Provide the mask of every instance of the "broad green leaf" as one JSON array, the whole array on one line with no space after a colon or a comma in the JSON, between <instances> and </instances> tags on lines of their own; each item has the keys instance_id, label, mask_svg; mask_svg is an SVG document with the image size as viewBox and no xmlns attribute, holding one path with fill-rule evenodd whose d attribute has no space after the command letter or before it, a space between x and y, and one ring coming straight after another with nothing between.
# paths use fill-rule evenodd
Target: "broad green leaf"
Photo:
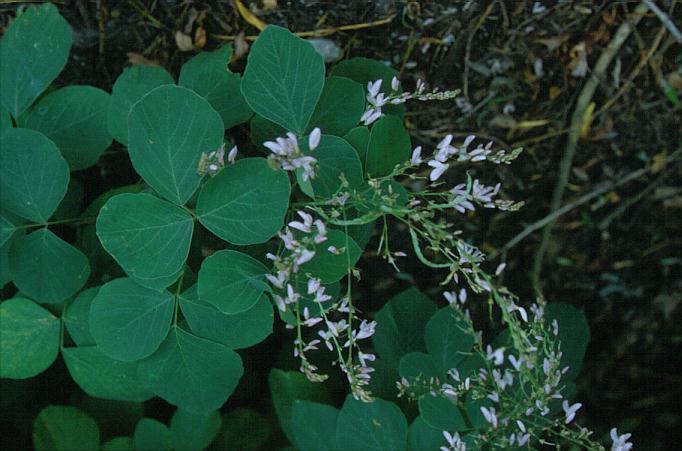
<instances>
[{"instance_id":1,"label":"broad green leaf","mask_svg":"<svg viewBox=\"0 0 682 451\"><path fill-rule=\"evenodd\" d=\"M249 52L247 67L242 80L241 89L248 104L254 112L280 125L290 131L303 135L323 89L325 70L323 59L310 44L281 27L270 25L263 30Z\"/></svg>"},{"instance_id":2,"label":"broad green leaf","mask_svg":"<svg viewBox=\"0 0 682 451\"><path fill-rule=\"evenodd\" d=\"M21 241L24 239L24 228L14 233L6 243L0 246L0 289L4 287L12 278L9 262L10 251L14 252L13 249L19 246Z\"/></svg>"},{"instance_id":3,"label":"broad green leaf","mask_svg":"<svg viewBox=\"0 0 682 451\"><path fill-rule=\"evenodd\" d=\"M315 177L310 181L316 197L328 199L335 195L342 186L342 175L348 183L350 189L359 186L363 180L361 163L356 152L351 145L342 138L330 135L323 135L318 147L312 151L308 151L307 142L301 144L306 153L316 158L318 162L318 171Z\"/></svg>"},{"instance_id":4,"label":"broad green leaf","mask_svg":"<svg viewBox=\"0 0 682 451\"><path fill-rule=\"evenodd\" d=\"M397 368L401 357L410 352L421 352L426 350L424 339L424 328L431 317L436 311L436 307L429 298L414 288L409 288L389 300L376 315L377 326L373 339L373 343L376 350L385 361Z\"/></svg>"},{"instance_id":5,"label":"broad green leaf","mask_svg":"<svg viewBox=\"0 0 682 451\"><path fill-rule=\"evenodd\" d=\"M439 368L438 368L430 355L422 352L410 352L401 357L398 369L400 377L408 379L410 382L419 381L428 383L431 378L438 378L442 379L443 374Z\"/></svg>"},{"instance_id":6,"label":"broad green leaf","mask_svg":"<svg viewBox=\"0 0 682 451\"><path fill-rule=\"evenodd\" d=\"M28 108L39 95L44 91L63 69L67 61L72 42L70 25L59 15L57 8L51 4L46 4L40 7L31 7L20 13L5 31L0 43L0 99L4 105L15 118Z\"/></svg>"},{"instance_id":7,"label":"broad green leaf","mask_svg":"<svg viewBox=\"0 0 682 451\"><path fill-rule=\"evenodd\" d=\"M413 421L408 430L408 442L407 447L408 451L432 451L439 450L441 446L446 446L447 443L443 435L442 430L434 428L428 425L420 415Z\"/></svg>"},{"instance_id":8,"label":"broad green leaf","mask_svg":"<svg viewBox=\"0 0 682 451\"><path fill-rule=\"evenodd\" d=\"M441 396L434 396L427 394L419 400L419 410L424 421L432 427L442 430L446 430L450 432L461 431L467 428L465 421L458 407L451 401Z\"/></svg>"},{"instance_id":9,"label":"broad green leaf","mask_svg":"<svg viewBox=\"0 0 682 451\"><path fill-rule=\"evenodd\" d=\"M94 420L84 412L77 408L69 406L49 405L39 413L33 424L33 443L36 450L53 451L57 450L72 451L90 451L98 449L100 444L100 431Z\"/></svg>"},{"instance_id":10,"label":"broad green leaf","mask_svg":"<svg viewBox=\"0 0 682 451\"><path fill-rule=\"evenodd\" d=\"M370 132L368 128L364 126L360 126L352 129L342 137L356 150L364 169L366 160L367 150L370 137Z\"/></svg>"},{"instance_id":11,"label":"broad green leaf","mask_svg":"<svg viewBox=\"0 0 682 451\"><path fill-rule=\"evenodd\" d=\"M80 216L83 204L84 196L84 187L83 182L78 179L72 178L68 182L67 192L52 215L51 221L59 221L66 220L70 221Z\"/></svg>"},{"instance_id":12,"label":"broad green leaf","mask_svg":"<svg viewBox=\"0 0 682 451\"><path fill-rule=\"evenodd\" d=\"M402 120L395 116L388 115L379 119L372 127L366 155L365 172L369 177L380 177L390 175L396 165L404 163L410 158L411 150L411 143L409 135L402 124Z\"/></svg>"},{"instance_id":13,"label":"broad green leaf","mask_svg":"<svg viewBox=\"0 0 682 451\"><path fill-rule=\"evenodd\" d=\"M586 318L584 312L569 304L559 303L549 303L545 310L545 320L546 324L551 324L554 319L558 324L558 337L562 354L561 363L561 368L568 366L569 370L563 377L568 380L572 380L576 378L580 372L586 351L590 338L590 329Z\"/></svg>"},{"instance_id":14,"label":"broad green leaf","mask_svg":"<svg viewBox=\"0 0 682 451\"><path fill-rule=\"evenodd\" d=\"M14 283L24 294L40 302L55 303L65 300L80 290L87 281L90 274L90 269L87 258L78 249L67 243L46 228L42 228L27 235L19 245L14 248L10 256L10 269Z\"/></svg>"},{"instance_id":15,"label":"broad green leaf","mask_svg":"<svg viewBox=\"0 0 682 451\"><path fill-rule=\"evenodd\" d=\"M315 256L308 262L301 266L301 270L310 274L314 277L318 278L325 284L330 284L338 281L348 274L349 266L352 268L361 256L362 251L350 236L339 230L329 230L327 236L329 238L325 241L316 245L315 252ZM338 253L334 253L329 250L329 246L334 246Z\"/></svg>"},{"instance_id":16,"label":"broad green leaf","mask_svg":"<svg viewBox=\"0 0 682 451\"><path fill-rule=\"evenodd\" d=\"M334 67L331 73L332 76L345 77L360 83L365 89L369 81L373 82L379 79L383 79L380 92L387 94L391 93L391 82L393 77L398 75L398 71L380 61L362 57L357 57L342 61ZM396 115L402 118L405 109L405 105L386 105L381 109L384 113Z\"/></svg>"},{"instance_id":17,"label":"broad green leaf","mask_svg":"<svg viewBox=\"0 0 682 451\"><path fill-rule=\"evenodd\" d=\"M102 153L108 148L112 141L107 125L107 114L109 106L110 96L106 91L90 86L77 86L73 85L59 89L47 95L20 117L19 123L21 127L32 129L42 133L55 143L70 166L71 170L78 170L86 168L96 163Z\"/></svg>"},{"instance_id":18,"label":"broad green leaf","mask_svg":"<svg viewBox=\"0 0 682 451\"><path fill-rule=\"evenodd\" d=\"M48 311L28 299L17 297L0 303L0 378L23 379L35 376L49 367L56 359L59 346L59 320Z\"/></svg>"},{"instance_id":19,"label":"broad green leaf","mask_svg":"<svg viewBox=\"0 0 682 451\"><path fill-rule=\"evenodd\" d=\"M216 441L215 448L220 449L246 451L254 451L265 450L264 446L270 440L271 430L270 421L257 411L245 408L236 408L226 413L223 418L223 429L219 437Z\"/></svg>"},{"instance_id":20,"label":"broad green leaf","mask_svg":"<svg viewBox=\"0 0 682 451\"><path fill-rule=\"evenodd\" d=\"M139 193L137 194L120 194L110 198L100 211L97 218L97 233L102 245L115 259L127 273L146 286L144 279L159 279L177 274L182 268L188 256L194 224L193 219L186 210L149 194Z\"/></svg>"},{"instance_id":21,"label":"broad green leaf","mask_svg":"<svg viewBox=\"0 0 682 451\"><path fill-rule=\"evenodd\" d=\"M199 195L196 211L200 221L207 229L219 237L233 244L242 245L256 244L267 241L283 227L284 219L289 204L290 186L287 174L283 171L270 168L264 158L246 158L226 167L204 185Z\"/></svg>"},{"instance_id":22,"label":"broad green leaf","mask_svg":"<svg viewBox=\"0 0 682 451\"><path fill-rule=\"evenodd\" d=\"M270 154L270 150L262 144L267 141L274 141L277 137L286 135L286 130L282 127L256 114L255 114L249 122L251 135L251 142L260 149Z\"/></svg>"},{"instance_id":23,"label":"broad green leaf","mask_svg":"<svg viewBox=\"0 0 682 451\"><path fill-rule=\"evenodd\" d=\"M479 369L486 367L486 361L479 353L474 353L468 356L460 362L458 363L457 368L461 379L465 379L467 377L472 377L479 372Z\"/></svg>"},{"instance_id":24,"label":"broad green leaf","mask_svg":"<svg viewBox=\"0 0 682 451\"><path fill-rule=\"evenodd\" d=\"M292 408L291 421L292 430L294 438L294 442L300 451L332 451L341 449L336 442L336 426L339 413L339 410L332 406L306 401L295 401Z\"/></svg>"},{"instance_id":25,"label":"broad green leaf","mask_svg":"<svg viewBox=\"0 0 682 451\"><path fill-rule=\"evenodd\" d=\"M163 276L154 278L142 278L134 276L130 276L130 278L140 285L159 291L163 290L174 284L183 273L188 269L184 266L174 273L167 276Z\"/></svg>"},{"instance_id":26,"label":"broad green leaf","mask_svg":"<svg viewBox=\"0 0 682 451\"><path fill-rule=\"evenodd\" d=\"M46 223L66 193L69 179L69 170L68 165L53 142L37 131L25 129L8 129L0 137L0 208L36 223Z\"/></svg>"},{"instance_id":27,"label":"broad green leaf","mask_svg":"<svg viewBox=\"0 0 682 451\"><path fill-rule=\"evenodd\" d=\"M0 247L10 240L10 239L16 230L16 228L14 224L3 216L0 216Z\"/></svg>"},{"instance_id":28,"label":"broad green leaf","mask_svg":"<svg viewBox=\"0 0 682 451\"><path fill-rule=\"evenodd\" d=\"M369 403L356 400L349 394L338 417L336 436L337 443L343 444L346 449L393 451L406 450L408 429L407 420L397 405L393 403L379 399Z\"/></svg>"},{"instance_id":29,"label":"broad green leaf","mask_svg":"<svg viewBox=\"0 0 682 451\"><path fill-rule=\"evenodd\" d=\"M163 451L172 449L172 436L168 427L159 421L149 418L142 418L136 426L133 440L136 451Z\"/></svg>"},{"instance_id":30,"label":"broad green leaf","mask_svg":"<svg viewBox=\"0 0 682 451\"><path fill-rule=\"evenodd\" d=\"M222 423L222 419L218 411L214 411L207 415L198 415L190 413L182 409L177 409L171 420L170 428L173 446L177 450L201 450L209 446L220 430Z\"/></svg>"},{"instance_id":31,"label":"broad green leaf","mask_svg":"<svg viewBox=\"0 0 682 451\"><path fill-rule=\"evenodd\" d=\"M229 315L221 312L214 306L198 298L196 285L183 293L179 298L179 302L183 315L192 331L197 336L221 343L232 349L239 349L252 346L262 341L272 333L274 317L273 308L266 296L261 296L254 306L243 312Z\"/></svg>"},{"instance_id":32,"label":"broad green leaf","mask_svg":"<svg viewBox=\"0 0 682 451\"><path fill-rule=\"evenodd\" d=\"M470 331L471 327L461 311L450 307L446 307L441 309L431 318L426 326L425 333L425 341L427 350L437 364L441 371L446 372L450 369L455 367L469 355L475 342L474 334Z\"/></svg>"},{"instance_id":33,"label":"broad green leaf","mask_svg":"<svg viewBox=\"0 0 682 451\"><path fill-rule=\"evenodd\" d=\"M330 77L325 80L323 90L308 126L308 131L318 126L324 134L341 136L357 125L365 109L365 94L364 87L358 83L350 79L342 77Z\"/></svg>"},{"instance_id":34,"label":"broad green leaf","mask_svg":"<svg viewBox=\"0 0 682 451\"><path fill-rule=\"evenodd\" d=\"M297 371L286 372L275 368L271 371L268 379L271 397L282 430L288 439L293 443L295 439L293 432L292 419L292 409L296 401L307 400L317 402L327 403L331 402L329 394L324 385L311 382L301 373Z\"/></svg>"},{"instance_id":35,"label":"broad green leaf","mask_svg":"<svg viewBox=\"0 0 682 451\"><path fill-rule=\"evenodd\" d=\"M102 444L101 449L103 451L135 451L135 447L133 439L130 437L116 437Z\"/></svg>"},{"instance_id":36,"label":"broad green leaf","mask_svg":"<svg viewBox=\"0 0 682 451\"><path fill-rule=\"evenodd\" d=\"M69 304L63 317L63 321L70 336L77 346L94 346L95 342L90 333L90 310L92 301L98 293L100 286L89 288L83 291Z\"/></svg>"},{"instance_id":37,"label":"broad green leaf","mask_svg":"<svg viewBox=\"0 0 682 451\"><path fill-rule=\"evenodd\" d=\"M155 394L170 403L195 414L205 415L219 408L225 403L236 387L243 373L241 359L238 354L223 345L190 334L174 325L169 335L157 352L140 363L140 373L147 379Z\"/></svg>"},{"instance_id":38,"label":"broad green leaf","mask_svg":"<svg viewBox=\"0 0 682 451\"><path fill-rule=\"evenodd\" d=\"M184 204L198 188L201 178L197 168L202 153L212 151L223 145L224 126L220 116L207 101L189 89L172 85L165 85L154 89L139 100L132 108L128 117L129 145L129 154L134 168L148 184L164 197L179 205Z\"/></svg>"},{"instance_id":39,"label":"broad green leaf","mask_svg":"<svg viewBox=\"0 0 682 451\"><path fill-rule=\"evenodd\" d=\"M241 76L229 71L228 64L232 55L232 48L227 45L213 52L203 52L193 57L182 66L179 78L179 84L194 91L207 100L220 115L226 128L230 128L238 124L245 122L253 115L240 90Z\"/></svg>"},{"instance_id":40,"label":"broad green leaf","mask_svg":"<svg viewBox=\"0 0 682 451\"><path fill-rule=\"evenodd\" d=\"M163 85L173 84L174 80L168 72L161 67L141 65L126 68L116 81L112 89L112 94L107 116L108 129L111 136L123 145L128 145L128 131L127 118L133 105L151 90Z\"/></svg>"},{"instance_id":41,"label":"broad green leaf","mask_svg":"<svg viewBox=\"0 0 682 451\"><path fill-rule=\"evenodd\" d=\"M119 278L104 284L92 301L90 313L90 332L101 351L106 355L117 360L128 362L139 360L154 353L167 336L174 310L174 298L169 292L150 289L139 285L129 278Z\"/></svg>"},{"instance_id":42,"label":"broad green leaf","mask_svg":"<svg viewBox=\"0 0 682 451\"><path fill-rule=\"evenodd\" d=\"M112 400L141 402L149 399L154 396L150 390L142 385L137 375L138 362L124 362L110 358L93 345L87 347L75 347L62 349L63 356L70 374L74 381L90 396Z\"/></svg>"},{"instance_id":43,"label":"broad green leaf","mask_svg":"<svg viewBox=\"0 0 682 451\"><path fill-rule=\"evenodd\" d=\"M234 314L247 311L255 305L258 301L267 285L264 280L264 275L269 271L263 264L249 256L240 252L229 250L223 250L214 253L203 261L198 278L198 298L212 305L225 314Z\"/></svg>"},{"instance_id":44,"label":"broad green leaf","mask_svg":"<svg viewBox=\"0 0 682 451\"><path fill-rule=\"evenodd\" d=\"M0 101L0 135L6 130L13 127L12 119L9 113Z\"/></svg>"}]
</instances>

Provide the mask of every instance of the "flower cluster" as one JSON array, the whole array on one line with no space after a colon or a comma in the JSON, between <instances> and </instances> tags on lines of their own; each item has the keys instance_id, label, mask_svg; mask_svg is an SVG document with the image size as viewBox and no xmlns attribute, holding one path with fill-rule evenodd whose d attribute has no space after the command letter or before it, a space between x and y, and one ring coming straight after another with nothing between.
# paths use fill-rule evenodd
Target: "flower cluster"
<instances>
[{"instance_id":1,"label":"flower cluster","mask_svg":"<svg viewBox=\"0 0 682 451\"><path fill-rule=\"evenodd\" d=\"M207 153L202 153L199 161L198 173L203 176L207 173L211 176L213 176L219 172L225 165L225 142L219 148L206 154ZM227 160L229 164L234 163L237 155L237 146L235 146L230 149L227 156Z\"/></svg>"},{"instance_id":2,"label":"flower cluster","mask_svg":"<svg viewBox=\"0 0 682 451\"><path fill-rule=\"evenodd\" d=\"M298 146L298 139L295 134L288 132L285 137L279 137L274 141L267 141L262 144L272 152L267 158L272 167L290 171L302 170L302 180L306 181L315 177L317 159L309 155L305 155ZM311 152L319 145L321 138L321 129L315 128L310 134L308 140L308 147Z\"/></svg>"},{"instance_id":3,"label":"flower cluster","mask_svg":"<svg viewBox=\"0 0 682 451\"><path fill-rule=\"evenodd\" d=\"M384 115L381 108L387 105L398 105L412 99L423 101L434 100L447 100L455 97L460 91L438 91L426 92L426 88L425 83L421 80L417 80L417 89L413 92L400 92L401 87L400 82L397 77L393 77L391 84L391 92L387 94L381 91L382 78L372 82L368 82L366 99L368 103L367 109L362 116L360 120L365 125L370 125Z\"/></svg>"}]
</instances>

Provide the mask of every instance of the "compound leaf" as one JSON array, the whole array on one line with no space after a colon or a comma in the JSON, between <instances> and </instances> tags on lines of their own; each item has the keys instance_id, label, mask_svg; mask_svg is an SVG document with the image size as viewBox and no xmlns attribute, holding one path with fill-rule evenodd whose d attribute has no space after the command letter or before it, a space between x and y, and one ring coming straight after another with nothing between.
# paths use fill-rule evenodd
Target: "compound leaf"
<instances>
[{"instance_id":1,"label":"compound leaf","mask_svg":"<svg viewBox=\"0 0 682 451\"><path fill-rule=\"evenodd\" d=\"M99 449L100 441L100 431L95 421L89 415L77 408L68 406L49 405L40 412L33 424L33 442L36 450L89 451Z\"/></svg>"},{"instance_id":2,"label":"compound leaf","mask_svg":"<svg viewBox=\"0 0 682 451\"><path fill-rule=\"evenodd\" d=\"M20 13L5 31L0 43L0 98L3 104L15 118L27 109L40 94L44 91L63 69L67 61L72 42L71 27L59 14L57 8L50 3L37 8L31 7Z\"/></svg>"},{"instance_id":3,"label":"compound leaf","mask_svg":"<svg viewBox=\"0 0 682 451\"><path fill-rule=\"evenodd\" d=\"M87 259L81 251L61 239L48 229L44 228L33 232L25 237L13 250L10 255L10 270L14 284L26 295L40 302L55 303L65 300L80 290L87 281L90 274L90 267Z\"/></svg>"},{"instance_id":4,"label":"compound leaf","mask_svg":"<svg viewBox=\"0 0 682 451\"><path fill-rule=\"evenodd\" d=\"M174 83L172 76L164 69L160 67L143 65L138 65L125 69L117 79L112 89L112 93L107 115L108 130L112 137L124 145L128 145L128 131L127 118L133 105L149 92L157 87Z\"/></svg>"},{"instance_id":5,"label":"compound leaf","mask_svg":"<svg viewBox=\"0 0 682 451\"><path fill-rule=\"evenodd\" d=\"M97 218L97 234L103 247L107 250L128 274L147 287L145 280L166 278L177 274L182 268L188 256L194 224L193 219L186 210L149 194L141 193L135 194L125 193L111 197L101 209ZM159 284L155 284L150 288L157 288Z\"/></svg>"},{"instance_id":6,"label":"compound leaf","mask_svg":"<svg viewBox=\"0 0 682 451\"><path fill-rule=\"evenodd\" d=\"M145 377L156 394L170 403L197 415L206 415L222 406L233 392L243 373L241 358L233 351L221 344L197 337L175 326L157 352L140 363L139 373Z\"/></svg>"},{"instance_id":7,"label":"compound leaf","mask_svg":"<svg viewBox=\"0 0 682 451\"><path fill-rule=\"evenodd\" d=\"M241 76L229 71L228 64L232 55L232 47L225 46L213 52L203 52L193 57L182 66L179 78L179 84L194 91L207 100L220 115L226 128L230 128L238 124L245 122L253 115L240 90Z\"/></svg>"},{"instance_id":8,"label":"compound leaf","mask_svg":"<svg viewBox=\"0 0 682 451\"><path fill-rule=\"evenodd\" d=\"M371 404L356 400L352 396L348 396L339 414L337 423L336 436L337 443L343 443L347 449L356 449L386 451L398 451L406 449L408 427L406 418L396 404L376 398Z\"/></svg>"},{"instance_id":9,"label":"compound leaf","mask_svg":"<svg viewBox=\"0 0 682 451\"><path fill-rule=\"evenodd\" d=\"M301 134L305 131L323 89L325 70L323 59L310 44L283 28L270 25L263 30L249 52L247 67L242 80L241 89L247 102L253 111L291 131Z\"/></svg>"},{"instance_id":10,"label":"compound leaf","mask_svg":"<svg viewBox=\"0 0 682 451\"><path fill-rule=\"evenodd\" d=\"M106 91L90 86L69 86L57 90L44 97L26 113L22 115L19 121L20 126L38 131L42 133L55 143L70 166L71 170L78 170L86 168L96 163L102 153L108 148L112 141L107 125L107 114L109 106L110 96Z\"/></svg>"},{"instance_id":11,"label":"compound leaf","mask_svg":"<svg viewBox=\"0 0 682 451\"><path fill-rule=\"evenodd\" d=\"M199 186L201 176L198 171L198 165L202 152L208 152L216 149L223 144L224 127L221 117L206 100L187 88L171 85L165 85L154 89L145 95L132 108L128 117L129 145L129 154L134 168L150 186L167 199L179 205L185 204Z\"/></svg>"},{"instance_id":12,"label":"compound leaf","mask_svg":"<svg viewBox=\"0 0 682 451\"><path fill-rule=\"evenodd\" d=\"M166 291L157 291L137 284L130 278L120 278L109 282L102 286L92 302L90 313L90 331L98 346L104 354L114 359L129 362L144 358L155 352L168 334L174 308L174 297Z\"/></svg>"},{"instance_id":13,"label":"compound leaf","mask_svg":"<svg viewBox=\"0 0 682 451\"><path fill-rule=\"evenodd\" d=\"M95 345L85 347L62 348L62 353L71 377L89 396L120 401L142 402L154 397L153 393L140 382L137 375L138 362L124 362L112 359L103 353Z\"/></svg>"},{"instance_id":14,"label":"compound leaf","mask_svg":"<svg viewBox=\"0 0 682 451\"><path fill-rule=\"evenodd\" d=\"M59 320L48 311L28 299L16 297L0 303L0 377L4 378L21 379L32 377L47 369L56 359L59 346Z\"/></svg>"},{"instance_id":15,"label":"compound leaf","mask_svg":"<svg viewBox=\"0 0 682 451\"><path fill-rule=\"evenodd\" d=\"M55 211L67 191L69 179L69 167L54 143L42 134L32 130L10 128L0 135L0 207L16 215L36 223L45 223Z\"/></svg>"},{"instance_id":16,"label":"compound leaf","mask_svg":"<svg viewBox=\"0 0 682 451\"><path fill-rule=\"evenodd\" d=\"M257 244L267 241L282 228L289 201L290 189L289 180L285 172L271 169L264 158L246 158L226 167L204 185L199 195L196 211L201 223L210 231L228 242L239 245Z\"/></svg>"}]
</instances>

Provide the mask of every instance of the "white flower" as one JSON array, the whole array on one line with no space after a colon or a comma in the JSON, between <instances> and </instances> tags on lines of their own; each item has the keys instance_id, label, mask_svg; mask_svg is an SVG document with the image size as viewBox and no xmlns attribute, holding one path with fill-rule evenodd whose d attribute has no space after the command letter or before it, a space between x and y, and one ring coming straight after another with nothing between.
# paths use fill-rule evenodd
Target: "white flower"
<instances>
[{"instance_id":1,"label":"white flower","mask_svg":"<svg viewBox=\"0 0 682 451\"><path fill-rule=\"evenodd\" d=\"M315 149L319 144L321 139L321 130L318 126L312 130L312 131L309 136L308 141L308 146L311 151Z\"/></svg>"},{"instance_id":2,"label":"white flower","mask_svg":"<svg viewBox=\"0 0 682 451\"><path fill-rule=\"evenodd\" d=\"M435 181L448 169L449 165L440 162L436 160L430 160L427 164L434 168L431 172L429 177L431 181Z\"/></svg>"},{"instance_id":3,"label":"white flower","mask_svg":"<svg viewBox=\"0 0 682 451\"><path fill-rule=\"evenodd\" d=\"M422 163L421 154L422 146L418 146L413 150L412 155L410 160L411 164L417 165L421 163Z\"/></svg>"},{"instance_id":4,"label":"white flower","mask_svg":"<svg viewBox=\"0 0 682 451\"><path fill-rule=\"evenodd\" d=\"M398 91L398 90L400 87L400 82L397 77L394 76L392 79L391 83L391 87L393 91Z\"/></svg>"},{"instance_id":5,"label":"white flower","mask_svg":"<svg viewBox=\"0 0 682 451\"><path fill-rule=\"evenodd\" d=\"M368 84L367 88L368 92L372 97L376 97L379 93L383 79L379 79L373 82L368 82Z\"/></svg>"},{"instance_id":6,"label":"white flower","mask_svg":"<svg viewBox=\"0 0 682 451\"><path fill-rule=\"evenodd\" d=\"M369 125L371 124L380 118L383 114L380 109L370 108L363 114L360 120L364 125Z\"/></svg>"},{"instance_id":7,"label":"white flower","mask_svg":"<svg viewBox=\"0 0 682 451\"><path fill-rule=\"evenodd\" d=\"M467 293L465 288L461 288L459 294L459 301L464 305L467 299Z\"/></svg>"},{"instance_id":8,"label":"white flower","mask_svg":"<svg viewBox=\"0 0 682 451\"><path fill-rule=\"evenodd\" d=\"M307 292L308 294L312 294L316 292L320 287L321 283L320 279L312 278L311 277L308 281L307 286Z\"/></svg>"},{"instance_id":9,"label":"white flower","mask_svg":"<svg viewBox=\"0 0 682 451\"><path fill-rule=\"evenodd\" d=\"M237 154L238 150L237 146L235 146L229 151L228 156L228 162L232 164L233 162L234 164Z\"/></svg>"},{"instance_id":10,"label":"white flower","mask_svg":"<svg viewBox=\"0 0 682 451\"><path fill-rule=\"evenodd\" d=\"M562 407L566 415L565 424L569 423L573 420L575 416L577 411L582 407L582 403L576 403L572 405L569 405L568 401L564 400L562 404Z\"/></svg>"},{"instance_id":11,"label":"white flower","mask_svg":"<svg viewBox=\"0 0 682 451\"><path fill-rule=\"evenodd\" d=\"M491 426L495 429L498 425L498 421L494 407L492 407L488 408L483 406L479 408L487 422L491 424Z\"/></svg>"},{"instance_id":12,"label":"white flower","mask_svg":"<svg viewBox=\"0 0 682 451\"><path fill-rule=\"evenodd\" d=\"M447 291L443 293L443 295L449 304L455 304L457 300L457 296L455 292L449 292Z\"/></svg>"},{"instance_id":13,"label":"white flower","mask_svg":"<svg viewBox=\"0 0 682 451\"><path fill-rule=\"evenodd\" d=\"M364 320L360 323L359 331L357 334L356 339L362 339L370 337L374 334L376 325L376 321L366 322L368 321Z\"/></svg>"},{"instance_id":14,"label":"white flower","mask_svg":"<svg viewBox=\"0 0 682 451\"><path fill-rule=\"evenodd\" d=\"M494 364L497 366L501 365L504 361L504 348L498 348L493 351L491 346L489 344L486 349L487 355L487 360L493 360Z\"/></svg>"},{"instance_id":15,"label":"white flower","mask_svg":"<svg viewBox=\"0 0 682 451\"><path fill-rule=\"evenodd\" d=\"M282 289L285 280L287 275L285 271L279 271L277 277L274 276L270 274L266 274L265 276L268 281L273 285L278 288Z\"/></svg>"},{"instance_id":16,"label":"white flower","mask_svg":"<svg viewBox=\"0 0 682 451\"><path fill-rule=\"evenodd\" d=\"M508 359L512 365L517 371L520 370L521 365L523 362L523 357L521 357L517 360L515 356L511 354L509 356L508 354Z\"/></svg>"},{"instance_id":17,"label":"white flower","mask_svg":"<svg viewBox=\"0 0 682 451\"><path fill-rule=\"evenodd\" d=\"M615 427L610 430L610 436L613 442L612 446L611 451L627 451L633 449L633 444L627 441L631 437L630 433L619 435Z\"/></svg>"},{"instance_id":18,"label":"white flower","mask_svg":"<svg viewBox=\"0 0 682 451\"><path fill-rule=\"evenodd\" d=\"M313 217L305 212L300 210L296 212L303 220L303 222L297 221L292 221L287 225L290 227L296 229L305 233L311 233L311 227L313 223Z\"/></svg>"}]
</instances>

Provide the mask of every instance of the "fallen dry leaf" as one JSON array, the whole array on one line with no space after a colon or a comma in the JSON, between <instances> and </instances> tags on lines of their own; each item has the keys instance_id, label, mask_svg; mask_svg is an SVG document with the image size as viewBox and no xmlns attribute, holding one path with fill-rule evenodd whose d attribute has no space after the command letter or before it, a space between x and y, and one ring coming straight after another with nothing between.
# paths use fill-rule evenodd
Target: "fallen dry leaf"
<instances>
[{"instance_id":1,"label":"fallen dry leaf","mask_svg":"<svg viewBox=\"0 0 682 451\"><path fill-rule=\"evenodd\" d=\"M193 50L194 46L191 37L180 31L175 32L175 38L176 44L179 50L183 52L188 52Z\"/></svg>"},{"instance_id":2,"label":"fallen dry leaf","mask_svg":"<svg viewBox=\"0 0 682 451\"><path fill-rule=\"evenodd\" d=\"M134 52L127 52L128 62L132 65L160 66L161 66L160 62L156 60L149 59L142 55L138 53Z\"/></svg>"},{"instance_id":3,"label":"fallen dry leaf","mask_svg":"<svg viewBox=\"0 0 682 451\"><path fill-rule=\"evenodd\" d=\"M248 53L249 48L249 44L245 38L245 32L241 31L236 37L234 43L234 50L231 62L234 62L240 59Z\"/></svg>"}]
</instances>

